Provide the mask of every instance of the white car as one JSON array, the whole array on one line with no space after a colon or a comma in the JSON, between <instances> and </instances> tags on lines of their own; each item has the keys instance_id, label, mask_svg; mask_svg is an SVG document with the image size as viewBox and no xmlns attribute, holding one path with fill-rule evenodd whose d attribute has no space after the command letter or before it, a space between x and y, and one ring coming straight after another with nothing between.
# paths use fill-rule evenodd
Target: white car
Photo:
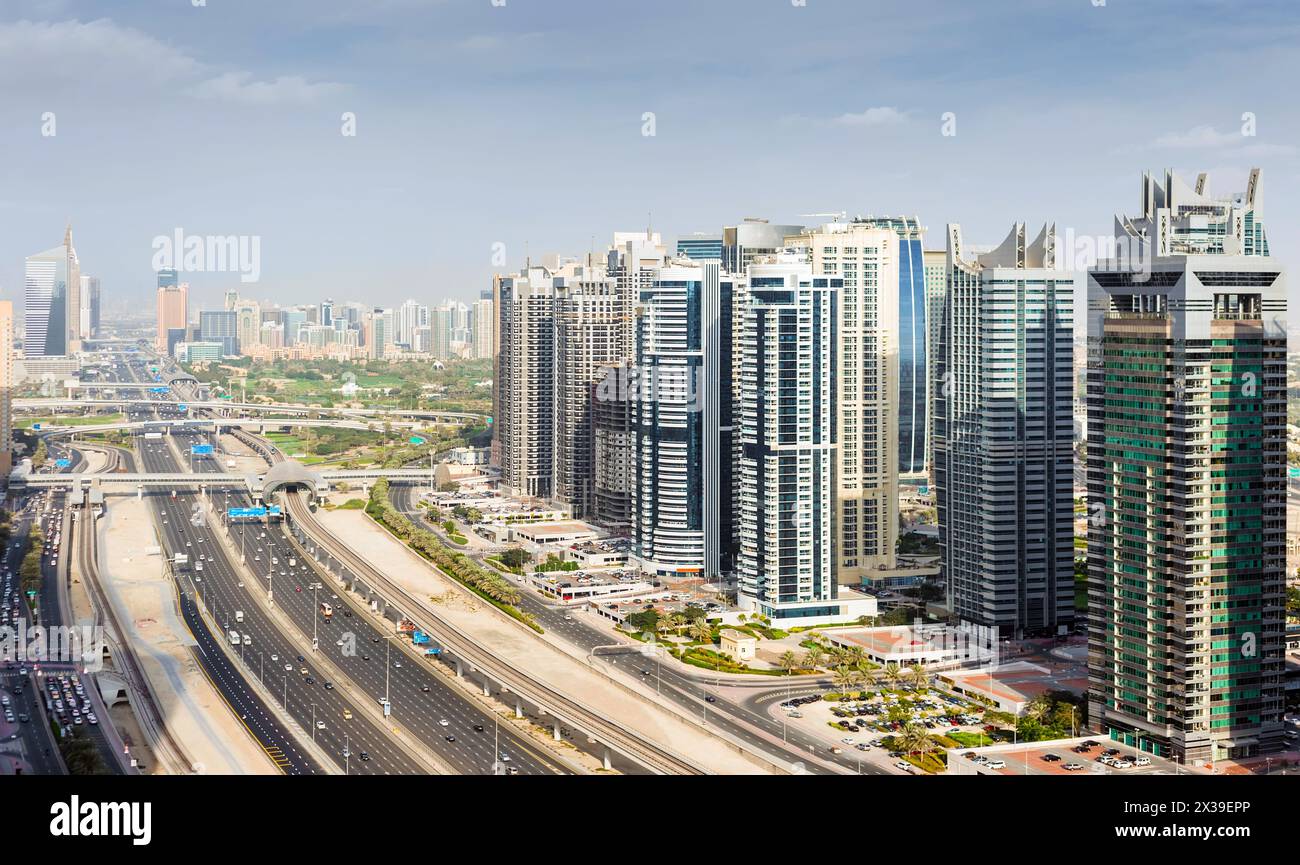
<instances>
[{"instance_id":1,"label":"white car","mask_svg":"<svg viewBox=\"0 0 1300 865\"><path fill-rule=\"evenodd\" d=\"M445 727L449 726L449 721L446 719L440 719L438 723L440 724L438 725Z\"/></svg>"},{"instance_id":2,"label":"white car","mask_svg":"<svg viewBox=\"0 0 1300 865\"><path fill-rule=\"evenodd\" d=\"M1144 756L1138 756L1133 762L1135 766L1147 766L1151 765L1151 760Z\"/></svg>"}]
</instances>

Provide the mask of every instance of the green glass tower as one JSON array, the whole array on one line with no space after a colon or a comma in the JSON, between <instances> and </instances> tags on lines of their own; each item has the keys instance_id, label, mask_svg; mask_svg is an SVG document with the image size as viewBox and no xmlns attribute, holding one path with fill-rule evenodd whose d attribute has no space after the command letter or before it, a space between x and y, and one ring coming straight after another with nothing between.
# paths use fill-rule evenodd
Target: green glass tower
<instances>
[{"instance_id":1,"label":"green glass tower","mask_svg":"<svg viewBox=\"0 0 1300 865\"><path fill-rule=\"evenodd\" d=\"M1282 748L1286 469L1286 286L1282 265L1270 257L1259 218L1259 171L1253 171L1246 192L1223 200L1209 196L1203 174L1193 188L1169 171L1162 185L1149 175L1143 177L1141 217L1117 219L1117 256L1088 271L1087 445L1090 722L1094 728L1148 751L1195 763L1267 753Z\"/></svg>"}]
</instances>

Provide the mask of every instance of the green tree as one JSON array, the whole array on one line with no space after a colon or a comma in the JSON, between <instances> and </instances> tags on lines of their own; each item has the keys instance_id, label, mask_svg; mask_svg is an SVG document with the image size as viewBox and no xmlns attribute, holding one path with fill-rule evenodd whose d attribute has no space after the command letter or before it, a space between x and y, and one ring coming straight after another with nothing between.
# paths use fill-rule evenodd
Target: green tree
<instances>
[{"instance_id":1,"label":"green tree","mask_svg":"<svg viewBox=\"0 0 1300 865\"><path fill-rule=\"evenodd\" d=\"M793 651L787 650L778 658L778 666L785 671L787 675L791 674L794 670L799 668L799 659Z\"/></svg>"}]
</instances>

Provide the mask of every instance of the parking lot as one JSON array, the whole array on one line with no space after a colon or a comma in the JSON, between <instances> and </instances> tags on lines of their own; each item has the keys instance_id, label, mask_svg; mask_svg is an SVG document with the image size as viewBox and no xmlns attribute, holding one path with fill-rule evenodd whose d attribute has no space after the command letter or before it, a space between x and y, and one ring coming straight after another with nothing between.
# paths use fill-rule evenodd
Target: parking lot
<instances>
[{"instance_id":1,"label":"parking lot","mask_svg":"<svg viewBox=\"0 0 1300 865\"><path fill-rule=\"evenodd\" d=\"M1195 773L1169 760L1148 754L1121 743L1095 736L1015 745L1007 743L974 749L950 749L948 753L948 770L950 774L1017 775L1162 775Z\"/></svg>"}]
</instances>

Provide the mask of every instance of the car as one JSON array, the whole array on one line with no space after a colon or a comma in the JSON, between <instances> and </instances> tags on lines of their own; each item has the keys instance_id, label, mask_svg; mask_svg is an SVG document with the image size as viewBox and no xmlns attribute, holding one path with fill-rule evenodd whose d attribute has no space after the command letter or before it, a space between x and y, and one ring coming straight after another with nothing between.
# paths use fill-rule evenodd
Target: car
<instances>
[{"instance_id":1,"label":"car","mask_svg":"<svg viewBox=\"0 0 1300 865\"><path fill-rule=\"evenodd\" d=\"M484 732L484 726L480 724L473 725L473 730L476 732Z\"/></svg>"},{"instance_id":2,"label":"car","mask_svg":"<svg viewBox=\"0 0 1300 865\"><path fill-rule=\"evenodd\" d=\"M1133 762L1135 766L1147 766L1151 765L1151 761L1148 757L1142 756L1138 756Z\"/></svg>"},{"instance_id":3,"label":"car","mask_svg":"<svg viewBox=\"0 0 1300 865\"><path fill-rule=\"evenodd\" d=\"M332 682L327 681L322 686L327 690L333 690L334 686Z\"/></svg>"},{"instance_id":4,"label":"car","mask_svg":"<svg viewBox=\"0 0 1300 865\"><path fill-rule=\"evenodd\" d=\"M344 708L342 714L344 720L352 720L352 713L350 708Z\"/></svg>"},{"instance_id":5,"label":"car","mask_svg":"<svg viewBox=\"0 0 1300 865\"><path fill-rule=\"evenodd\" d=\"M851 738L842 738L840 743L851 745L855 744L855 740Z\"/></svg>"},{"instance_id":6,"label":"car","mask_svg":"<svg viewBox=\"0 0 1300 865\"><path fill-rule=\"evenodd\" d=\"M283 668L286 672L290 672L294 670L293 664L286 663Z\"/></svg>"},{"instance_id":7,"label":"car","mask_svg":"<svg viewBox=\"0 0 1300 865\"><path fill-rule=\"evenodd\" d=\"M1060 762L1062 758L1055 754L1049 753L1043 755L1041 759L1045 762L1053 763L1056 762Z\"/></svg>"},{"instance_id":8,"label":"car","mask_svg":"<svg viewBox=\"0 0 1300 865\"><path fill-rule=\"evenodd\" d=\"M511 757L505 752L500 752L498 756L500 762L511 762Z\"/></svg>"},{"instance_id":9,"label":"car","mask_svg":"<svg viewBox=\"0 0 1300 865\"><path fill-rule=\"evenodd\" d=\"M987 767L994 770L999 770L1005 768L1006 764L1004 760L998 759L993 760L988 760Z\"/></svg>"},{"instance_id":10,"label":"car","mask_svg":"<svg viewBox=\"0 0 1300 865\"><path fill-rule=\"evenodd\" d=\"M1067 771L1080 771L1085 768L1083 764L1074 762L1064 764L1063 768Z\"/></svg>"},{"instance_id":11,"label":"car","mask_svg":"<svg viewBox=\"0 0 1300 865\"><path fill-rule=\"evenodd\" d=\"M894 767L904 771L910 771L911 768L909 764L903 761L899 761L894 764Z\"/></svg>"},{"instance_id":12,"label":"car","mask_svg":"<svg viewBox=\"0 0 1300 865\"><path fill-rule=\"evenodd\" d=\"M326 723L322 720L318 720L316 723L316 729L321 730L326 729Z\"/></svg>"},{"instance_id":13,"label":"car","mask_svg":"<svg viewBox=\"0 0 1300 865\"><path fill-rule=\"evenodd\" d=\"M962 754L963 758L970 760L976 760L980 755L973 751L969 751Z\"/></svg>"},{"instance_id":14,"label":"car","mask_svg":"<svg viewBox=\"0 0 1300 865\"><path fill-rule=\"evenodd\" d=\"M1119 760L1115 760L1111 765L1117 769L1125 769L1130 768L1134 765L1128 760L1121 759Z\"/></svg>"},{"instance_id":15,"label":"car","mask_svg":"<svg viewBox=\"0 0 1300 865\"><path fill-rule=\"evenodd\" d=\"M717 698L712 695L705 695L705 701L709 703L715 703Z\"/></svg>"},{"instance_id":16,"label":"car","mask_svg":"<svg viewBox=\"0 0 1300 865\"><path fill-rule=\"evenodd\" d=\"M297 656L297 661L300 663L305 663L306 658L301 654Z\"/></svg>"},{"instance_id":17,"label":"car","mask_svg":"<svg viewBox=\"0 0 1300 865\"><path fill-rule=\"evenodd\" d=\"M369 754L365 751L361 751L359 754L359 758L363 761L368 761L371 759Z\"/></svg>"},{"instance_id":18,"label":"car","mask_svg":"<svg viewBox=\"0 0 1300 865\"><path fill-rule=\"evenodd\" d=\"M456 736L449 734L444 737L447 742L452 743L456 742Z\"/></svg>"},{"instance_id":19,"label":"car","mask_svg":"<svg viewBox=\"0 0 1300 865\"><path fill-rule=\"evenodd\" d=\"M449 722L446 718L438 720L439 725L444 727L449 726Z\"/></svg>"}]
</instances>

